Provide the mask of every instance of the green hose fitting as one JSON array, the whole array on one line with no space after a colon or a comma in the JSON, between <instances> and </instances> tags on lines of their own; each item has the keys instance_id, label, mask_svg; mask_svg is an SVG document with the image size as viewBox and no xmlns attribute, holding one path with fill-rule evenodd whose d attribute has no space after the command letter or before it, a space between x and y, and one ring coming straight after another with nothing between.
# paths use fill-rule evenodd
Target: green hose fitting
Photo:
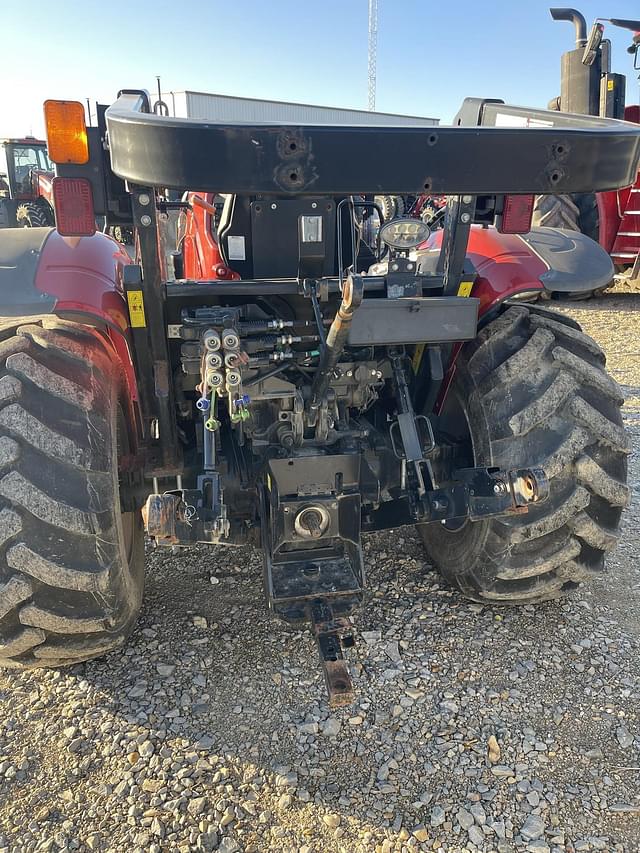
<instances>
[{"instance_id":1,"label":"green hose fitting","mask_svg":"<svg viewBox=\"0 0 640 853\"><path fill-rule=\"evenodd\" d=\"M207 430L213 432L217 430L221 425L219 420L215 417L216 413L216 398L217 392L215 388L211 388L210 417L205 421L204 425Z\"/></svg>"}]
</instances>

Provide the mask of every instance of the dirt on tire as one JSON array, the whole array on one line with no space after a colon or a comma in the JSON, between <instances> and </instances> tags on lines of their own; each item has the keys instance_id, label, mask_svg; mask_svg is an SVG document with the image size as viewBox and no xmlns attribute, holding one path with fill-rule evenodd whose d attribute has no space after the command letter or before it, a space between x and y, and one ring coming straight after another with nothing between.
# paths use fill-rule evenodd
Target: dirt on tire
<instances>
[{"instance_id":1,"label":"dirt on tire","mask_svg":"<svg viewBox=\"0 0 640 853\"><path fill-rule=\"evenodd\" d=\"M141 604L143 581L143 537L139 514L120 512L118 477L119 404L117 371L98 335L73 324L52 320L2 328L0 340L0 666L23 667L69 665L100 655L123 644L134 623Z\"/></svg>"}]
</instances>

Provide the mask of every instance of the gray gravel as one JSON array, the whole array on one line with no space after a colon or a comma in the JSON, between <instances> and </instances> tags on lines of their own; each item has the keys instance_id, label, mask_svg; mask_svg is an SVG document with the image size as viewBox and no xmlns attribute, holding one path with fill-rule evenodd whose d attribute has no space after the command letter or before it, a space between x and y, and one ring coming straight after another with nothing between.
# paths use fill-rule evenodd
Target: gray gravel
<instances>
[{"instance_id":1,"label":"gray gravel","mask_svg":"<svg viewBox=\"0 0 640 853\"><path fill-rule=\"evenodd\" d=\"M304 853L423 850L456 851L640 851L640 729L638 725L640 589L637 575L640 465L640 295L613 294L569 309L608 350L611 370L628 395L624 418L635 440L630 472L637 499L625 516L623 542L609 562L610 575L563 602L515 611L467 604L430 570L411 529L365 539L372 600L356 619L359 640L352 658L358 699L354 708L329 711L311 638L267 617L262 604L260 555L249 550L195 550L176 557L158 550L149 556L147 597L140 625L127 648L104 659L64 671L0 672L0 853L36 851L272 851Z\"/></svg>"}]
</instances>

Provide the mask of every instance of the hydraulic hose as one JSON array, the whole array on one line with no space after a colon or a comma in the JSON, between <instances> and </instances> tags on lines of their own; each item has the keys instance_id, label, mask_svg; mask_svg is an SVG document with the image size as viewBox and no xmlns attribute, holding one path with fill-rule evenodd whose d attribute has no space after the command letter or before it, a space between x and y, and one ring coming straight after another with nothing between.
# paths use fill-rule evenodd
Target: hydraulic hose
<instances>
[{"instance_id":1,"label":"hydraulic hose","mask_svg":"<svg viewBox=\"0 0 640 853\"><path fill-rule=\"evenodd\" d=\"M334 370L346 345L353 316L362 301L364 290L364 279L358 275L352 275L347 278L344 284L342 300L328 333L324 345L321 350L320 361L312 383L308 407L310 426L315 424L317 413L327 392Z\"/></svg>"}]
</instances>

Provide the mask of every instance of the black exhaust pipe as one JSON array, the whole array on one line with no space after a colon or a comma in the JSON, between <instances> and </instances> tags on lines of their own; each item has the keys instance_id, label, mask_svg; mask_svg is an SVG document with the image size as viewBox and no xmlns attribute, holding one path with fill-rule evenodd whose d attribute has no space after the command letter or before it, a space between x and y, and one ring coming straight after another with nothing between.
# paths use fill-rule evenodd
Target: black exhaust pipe
<instances>
[{"instance_id":1,"label":"black exhaust pipe","mask_svg":"<svg viewBox=\"0 0 640 853\"><path fill-rule=\"evenodd\" d=\"M585 47L587 40L587 25L584 17L578 10L571 8L550 8L550 13L553 20L560 21L568 21L573 23L575 28L576 44L576 48Z\"/></svg>"}]
</instances>

